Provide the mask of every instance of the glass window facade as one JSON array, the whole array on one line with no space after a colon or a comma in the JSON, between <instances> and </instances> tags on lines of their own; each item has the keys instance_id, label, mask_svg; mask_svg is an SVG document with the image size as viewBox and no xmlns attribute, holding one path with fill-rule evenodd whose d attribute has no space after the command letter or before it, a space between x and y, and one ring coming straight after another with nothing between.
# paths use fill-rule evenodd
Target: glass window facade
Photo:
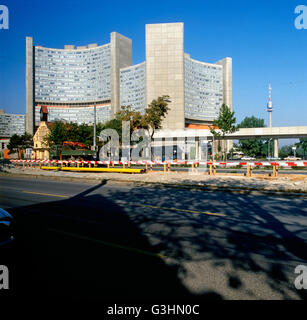
<instances>
[{"instance_id":1,"label":"glass window facade","mask_svg":"<svg viewBox=\"0 0 307 320\"><path fill-rule=\"evenodd\" d=\"M121 106L130 106L143 114L146 106L146 66L145 62L128 68L120 69L120 102Z\"/></svg>"},{"instance_id":2,"label":"glass window facade","mask_svg":"<svg viewBox=\"0 0 307 320\"><path fill-rule=\"evenodd\" d=\"M87 124L94 124L94 106L82 107L72 107L48 106L48 121L52 122L57 121L61 121L74 122L78 124L86 123ZM111 105L106 105L102 106L96 105L96 123L103 123L110 119ZM35 106L35 125L39 127L40 121L40 112L41 106Z\"/></svg>"},{"instance_id":3,"label":"glass window facade","mask_svg":"<svg viewBox=\"0 0 307 320\"><path fill-rule=\"evenodd\" d=\"M200 62L192 59L186 53L184 63L184 67L185 79L184 83L185 87L185 117L189 119L206 120L212 121L218 117L220 108L223 102L223 83L222 66Z\"/></svg>"},{"instance_id":4,"label":"glass window facade","mask_svg":"<svg viewBox=\"0 0 307 320\"><path fill-rule=\"evenodd\" d=\"M88 49L61 50L39 47L35 47L35 60L34 64L35 82L35 101L58 102L84 102L110 100L111 95L110 76L111 65L110 50L110 44Z\"/></svg>"},{"instance_id":5,"label":"glass window facade","mask_svg":"<svg viewBox=\"0 0 307 320\"><path fill-rule=\"evenodd\" d=\"M22 135L25 133L25 115L15 114L1 114L0 117L0 137L10 137L15 134Z\"/></svg>"}]
</instances>

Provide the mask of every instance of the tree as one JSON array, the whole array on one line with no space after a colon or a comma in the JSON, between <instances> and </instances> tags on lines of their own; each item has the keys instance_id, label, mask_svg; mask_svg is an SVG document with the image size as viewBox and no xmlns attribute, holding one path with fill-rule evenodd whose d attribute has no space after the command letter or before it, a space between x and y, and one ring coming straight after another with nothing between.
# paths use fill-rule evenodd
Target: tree
<instances>
[{"instance_id":1,"label":"tree","mask_svg":"<svg viewBox=\"0 0 307 320\"><path fill-rule=\"evenodd\" d=\"M140 123L141 127L147 130L150 136L150 145L151 153L150 151L151 156L151 160L153 160L153 154L151 145L155 131L155 130L163 128L162 127L162 122L166 115L170 109L168 106L168 104L170 97L167 95L163 95L152 101L145 110L145 113Z\"/></svg>"},{"instance_id":2,"label":"tree","mask_svg":"<svg viewBox=\"0 0 307 320\"><path fill-rule=\"evenodd\" d=\"M279 154L280 158L285 158L292 155L293 152L292 147L291 145L286 145L282 147L281 147L279 151Z\"/></svg>"},{"instance_id":3,"label":"tree","mask_svg":"<svg viewBox=\"0 0 307 320\"><path fill-rule=\"evenodd\" d=\"M267 148L267 144L261 139L242 139L244 140L239 140L239 142L238 146L239 150L243 152L244 154L245 155L253 157L259 157L266 156ZM245 117L243 121L238 125L238 128L260 128L265 127L264 119L253 117Z\"/></svg>"},{"instance_id":4,"label":"tree","mask_svg":"<svg viewBox=\"0 0 307 320\"><path fill-rule=\"evenodd\" d=\"M221 107L218 118L217 119L213 121L213 125L211 127L210 131L218 141L219 143L221 139L224 140L226 134L232 133L236 131L237 129L235 125L236 119L234 116L234 114L226 104L223 104ZM225 160L226 158L226 151L224 146L223 154L225 155ZM218 148L220 152L221 150L220 142Z\"/></svg>"},{"instance_id":5,"label":"tree","mask_svg":"<svg viewBox=\"0 0 307 320\"><path fill-rule=\"evenodd\" d=\"M21 136L21 145L23 149L29 148L33 147L33 136L31 134L27 133L25 133L25 134Z\"/></svg>"},{"instance_id":6,"label":"tree","mask_svg":"<svg viewBox=\"0 0 307 320\"><path fill-rule=\"evenodd\" d=\"M295 144L298 150L297 151L299 156L302 156L304 159L307 153L307 138L300 138L298 143Z\"/></svg>"},{"instance_id":7,"label":"tree","mask_svg":"<svg viewBox=\"0 0 307 320\"><path fill-rule=\"evenodd\" d=\"M123 141L122 140L122 121L116 118L109 120L102 125L101 130L97 130L97 136L99 136L100 132L103 130L107 129L111 129L115 130L118 134L119 138L119 142ZM101 142L98 143L101 144Z\"/></svg>"},{"instance_id":8,"label":"tree","mask_svg":"<svg viewBox=\"0 0 307 320\"><path fill-rule=\"evenodd\" d=\"M79 125L73 122L67 123L61 121L57 121L52 123L50 127L50 133L47 138L48 145L63 145L63 142L66 141L78 142L82 143L88 147L93 144L93 126L84 123L84 124ZM99 129L100 127L98 124L97 126Z\"/></svg>"},{"instance_id":9,"label":"tree","mask_svg":"<svg viewBox=\"0 0 307 320\"><path fill-rule=\"evenodd\" d=\"M64 122L60 121L55 121L57 122L53 122L50 127L50 132L46 140L47 140L48 144L51 145L62 145L64 141L67 141L68 139L67 125Z\"/></svg>"},{"instance_id":10,"label":"tree","mask_svg":"<svg viewBox=\"0 0 307 320\"><path fill-rule=\"evenodd\" d=\"M33 145L33 136L30 134L26 133L23 135L19 135L15 134L11 137L8 145L9 153L11 154L17 152L18 154L18 156L19 160L22 156L23 158L23 150L27 148L31 148Z\"/></svg>"},{"instance_id":11,"label":"tree","mask_svg":"<svg viewBox=\"0 0 307 320\"><path fill-rule=\"evenodd\" d=\"M11 136L8 146L9 152L10 154L18 152L18 158L20 158L19 149L20 151L21 141L21 136L15 134Z\"/></svg>"},{"instance_id":12,"label":"tree","mask_svg":"<svg viewBox=\"0 0 307 320\"><path fill-rule=\"evenodd\" d=\"M166 115L170 109L167 102L168 101L170 97L168 95L164 95L160 97L159 97L151 102L146 109L145 112L141 126L149 131L151 140L152 141L154 134L156 129L160 129L162 126L162 122Z\"/></svg>"}]
</instances>

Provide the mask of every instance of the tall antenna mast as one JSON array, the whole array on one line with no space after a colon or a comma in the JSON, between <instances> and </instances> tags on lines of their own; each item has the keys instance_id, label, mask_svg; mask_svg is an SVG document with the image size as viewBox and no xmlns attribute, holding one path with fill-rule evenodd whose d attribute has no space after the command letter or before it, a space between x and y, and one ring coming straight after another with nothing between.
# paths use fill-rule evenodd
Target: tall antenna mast
<instances>
[{"instance_id":1,"label":"tall antenna mast","mask_svg":"<svg viewBox=\"0 0 307 320\"><path fill-rule=\"evenodd\" d=\"M267 105L267 111L269 114L269 126L271 129L272 125L272 113L273 109L272 100L271 93L272 89L271 87L271 83L269 83L269 101Z\"/></svg>"}]
</instances>

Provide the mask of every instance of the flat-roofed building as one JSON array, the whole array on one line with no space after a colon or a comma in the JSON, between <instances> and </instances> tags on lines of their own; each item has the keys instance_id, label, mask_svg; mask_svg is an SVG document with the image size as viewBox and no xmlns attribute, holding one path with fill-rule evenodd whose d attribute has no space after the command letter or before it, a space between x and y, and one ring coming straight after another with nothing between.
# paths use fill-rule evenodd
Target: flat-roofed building
<instances>
[{"instance_id":1,"label":"flat-roofed building","mask_svg":"<svg viewBox=\"0 0 307 320\"><path fill-rule=\"evenodd\" d=\"M0 137L10 137L15 134L22 135L25 133L25 115L21 114L9 114L5 113L3 109L2 109L0 113Z\"/></svg>"},{"instance_id":2,"label":"flat-roofed building","mask_svg":"<svg viewBox=\"0 0 307 320\"><path fill-rule=\"evenodd\" d=\"M226 58L214 63L203 62L193 59L184 51L184 23L147 24L145 45L146 61L132 66L132 40L115 32L111 33L110 42L103 45L91 44L84 46L65 45L63 50L33 45L32 37L26 37L26 131L33 134L35 129L39 124L39 111L42 106L47 106L49 114L49 121L61 120L92 124L94 120L94 105L96 105L96 122L104 122L112 118L122 105L130 106L137 111L143 113L152 100L164 95L170 96L169 111L163 122L163 129L174 129L195 128L210 124L218 117L220 107L225 102L232 110L232 58Z\"/></svg>"},{"instance_id":3,"label":"flat-roofed building","mask_svg":"<svg viewBox=\"0 0 307 320\"><path fill-rule=\"evenodd\" d=\"M33 38L26 37L26 131L33 134L39 123L39 110L43 105L48 107L50 121L61 120L90 124L94 123L94 104L97 109L96 115L99 122L104 122L110 119L120 108L120 88L119 79L120 68L131 66L132 62L132 44L131 40L115 32L111 32L110 43L102 45L92 44L85 46L64 45L64 49L56 49L33 45Z\"/></svg>"}]
</instances>

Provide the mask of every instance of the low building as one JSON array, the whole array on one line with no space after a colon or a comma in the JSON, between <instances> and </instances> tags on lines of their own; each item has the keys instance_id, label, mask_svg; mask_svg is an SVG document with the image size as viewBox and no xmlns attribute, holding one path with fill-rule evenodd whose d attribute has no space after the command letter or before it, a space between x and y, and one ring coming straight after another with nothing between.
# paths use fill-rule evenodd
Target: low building
<instances>
[{"instance_id":1,"label":"low building","mask_svg":"<svg viewBox=\"0 0 307 320\"><path fill-rule=\"evenodd\" d=\"M40 112L41 116L41 120L40 124L35 133L33 137L33 145L32 156L31 154L32 159L41 160L47 160L49 159L50 151L49 145L47 141L47 138L50 132L48 120L48 111L47 107L43 106L42 105Z\"/></svg>"}]
</instances>

